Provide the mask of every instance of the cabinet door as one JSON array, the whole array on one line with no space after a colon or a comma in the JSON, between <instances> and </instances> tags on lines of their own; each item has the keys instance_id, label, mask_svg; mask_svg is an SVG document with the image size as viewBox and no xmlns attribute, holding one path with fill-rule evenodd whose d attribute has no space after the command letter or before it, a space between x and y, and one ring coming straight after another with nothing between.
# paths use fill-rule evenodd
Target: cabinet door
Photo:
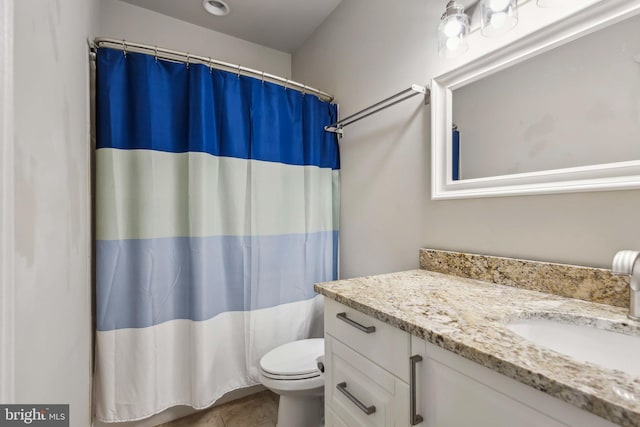
<instances>
[{"instance_id":1,"label":"cabinet door","mask_svg":"<svg viewBox=\"0 0 640 427\"><path fill-rule=\"evenodd\" d=\"M464 358L414 337L412 341L412 352L420 354L424 360L417 365L417 411L425 420L419 426L426 427L563 427L571 426L580 427L614 427L612 423L560 400L525 385Z\"/></svg>"},{"instance_id":2,"label":"cabinet door","mask_svg":"<svg viewBox=\"0 0 640 427\"><path fill-rule=\"evenodd\" d=\"M409 405L409 385L402 381L330 335L325 335L325 365L326 369L325 386L325 401L328 411L332 417L330 422L337 426L342 422L350 427L369 426L383 427L390 426L406 427L409 423L408 419Z\"/></svg>"},{"instance_id":3,"label":"cabinet door","mask_svg":"<svg viewBox=\"0 0 640 427\"><path fill-rule=\"evenodd\" d=\"M461 427L465 426L484 427L541 427L566 427L566 424L561 423L481 383L470 378L447 366L427 357L425 361L425 375L427 383L425 396L426 404L425 415L426 427Z\"/></svg>"}]
</instances>

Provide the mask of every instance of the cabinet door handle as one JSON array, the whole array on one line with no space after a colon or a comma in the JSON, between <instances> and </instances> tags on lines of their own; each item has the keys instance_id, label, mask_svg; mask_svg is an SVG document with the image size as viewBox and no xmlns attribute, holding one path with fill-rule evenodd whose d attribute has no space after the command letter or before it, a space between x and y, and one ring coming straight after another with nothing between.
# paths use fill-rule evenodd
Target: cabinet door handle
<instances>
[{"instance_id":1,"label":"cabinet door handle","mask_svg":"<svg viewBox=\"0 0 640 427\"><path fill-rule=\"evenodd\" d=\"M337 384L336 388L342 393L353 403L363 412L367 415L370 415L376 412L376 408L374 405L368 406L364 404L347 390L347 382L342 382Z\"/></svg>"},{"instance_id":2,"label":"cabinet door handle","mask_svg":"<svg viewBox=\"0 0 640 427\"><path fill-rule=\"evenodd\" d=\"M374 333L376 329L375 326L365 326L352 320L347 317L346 312L342 312L337 314L336 317L341 320L368 334L373 333Z\"/></svg>"},{"instance_id":3,"label":"cabinet door handle","mask_svg":"<svg viewBox=\"0 0 640 427\"><path fill-rule=\"evenodd\" d=\"M417 413L416 402L416 364L424 359L419 355L414 355L410 357L410 395L410 420L412 426L419 424L423 422L423 417Z\"/></svg>"}]
</instances>

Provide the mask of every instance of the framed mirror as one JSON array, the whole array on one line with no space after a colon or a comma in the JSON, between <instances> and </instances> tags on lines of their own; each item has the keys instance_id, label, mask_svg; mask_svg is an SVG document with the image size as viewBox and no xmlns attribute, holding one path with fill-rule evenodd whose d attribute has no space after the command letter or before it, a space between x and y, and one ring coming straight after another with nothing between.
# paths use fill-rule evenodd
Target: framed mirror
<instances>
[{"instance_id":1,"label":"framed mirror","mask_svg":"<svg viewBox=\"0 0 640 427\"><path fill-rule=\"evenodd\" d=\"M444 199L629 189L640 188L640 0L615 0L600 2L560 22L544 28L497 51L431 80L432 150L432 199Z\"/></svg>"}]
</instances>

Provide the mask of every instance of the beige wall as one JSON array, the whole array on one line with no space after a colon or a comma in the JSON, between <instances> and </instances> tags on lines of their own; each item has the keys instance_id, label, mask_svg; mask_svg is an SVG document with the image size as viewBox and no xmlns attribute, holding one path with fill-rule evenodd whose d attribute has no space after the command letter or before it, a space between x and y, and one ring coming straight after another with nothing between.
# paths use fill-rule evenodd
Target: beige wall
<instances>
[{"instance_id":1,"label":"beige wall","mask_svg":"<svg viewBox=\"0 0 640 427\"><path fill-rule=\"evenodd\" d=\"M116 0L99 0L100 6L100 30L98 36L115 38L189 52L197 55L210 56L216 59L256 69L287 78L291 78L291 54L283 52L233 37L182 21L136 6Z\"/></svg>"},{"instance_id":2,"label":"beige wall","mask_svg":"<svg viewBox=\"0 0 640 427\"><path fill-rule=\"evenodd\" d=\"M89 71L87 38L95 30L98 21L97 0L16 0L14 25L15 47L14 77L15 150L13 162L15 173L15 400L20 403L70 403L71 427L85 427L90 424L91 315L90 212Z\"/></svg>"},{"instance_id":3,"label":"beige wall","mask_svg":"<svg viewBox=\"0 0 640 427\"><path fill-rule=\"evenodd\" d=\"M605 267L610 266L615 251L626 248L640 248L640 232L636 230L637 216L640 211L640 191L591 193L444 201L431 201L430 196L430 109L420 105L420 100L413 99L347 128L341 143L342 169L341 255L341 275L348 277L407 269L417 267L418 247L428 247ZM438 58L436 46L436 31L446 0L404 0L400 3L381 0L345 0L293 57L293 78L335 94L343 117L407 87L412 83L426 83L431 78L562 17L571 11L537 10L530 2L531 10L521 10L519 27L501 39L483 39L472 37L470 51L462 59L451 61Z\"/></svg>"}]
</instances>

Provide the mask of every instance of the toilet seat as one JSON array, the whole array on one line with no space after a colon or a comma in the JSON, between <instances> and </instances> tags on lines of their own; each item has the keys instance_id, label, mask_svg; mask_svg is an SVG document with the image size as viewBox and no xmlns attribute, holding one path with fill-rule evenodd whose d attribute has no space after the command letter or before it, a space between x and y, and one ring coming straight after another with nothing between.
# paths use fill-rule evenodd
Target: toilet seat
<instances>
[{"instance_id":1,"label":"toilet seat","mask_svg":"<svg viewBox=\"0 0 640 427\"><path fill-rule=\"evenodd\" d=\"M301 379L291 379L283 377L276 378L272 378L266 375L261 369L259 373L260 382L266 387L278 394L282 394L283 392L294 393L302 393L310 395L322 395L324 391L324 377L320 375Z\"/></svg>"},{"instance_id":2,"label":"toilet seat","mask_svg":"<svg viewBox=\"0 0 640 427\"><path fill-rule=\"evenodd\" d=\"M265 371L266 370L261 370L262 375L268 378L276 380L301 380L313 378L320 376L320 371L316 370L316 372L311 372L306 374L294 375L280 375Z\"/></svg>"},{"instance_id":3,"label":"toilet seat","mask_svg":"<svg viewBox=\"0 0 640 427\"><path fill-rule=\"evenodd\" d=\"M324 389L324 376L318 368L318 361L324 354L324 338L291 342L278 347L270 351L261 358L258 369L259 380L262 384L273 392L279 395L278 412L278 427L323 427Z\"/></svg>"},{"instance_id":4,"label":"toilet seat","mask_svg":"<svg viewBox=\"0 0 640 427\"><path fill-rule=\"evenodd\" d=\"M296 341L288 343L280 346L272 350L262 357L259 364L262 375L273 380L281 380L285 381L294 380L303 380L318 377L322 375L317 366L317 359L324 354L324 339L319 338Z\"/></svg>"}]
</instances>

